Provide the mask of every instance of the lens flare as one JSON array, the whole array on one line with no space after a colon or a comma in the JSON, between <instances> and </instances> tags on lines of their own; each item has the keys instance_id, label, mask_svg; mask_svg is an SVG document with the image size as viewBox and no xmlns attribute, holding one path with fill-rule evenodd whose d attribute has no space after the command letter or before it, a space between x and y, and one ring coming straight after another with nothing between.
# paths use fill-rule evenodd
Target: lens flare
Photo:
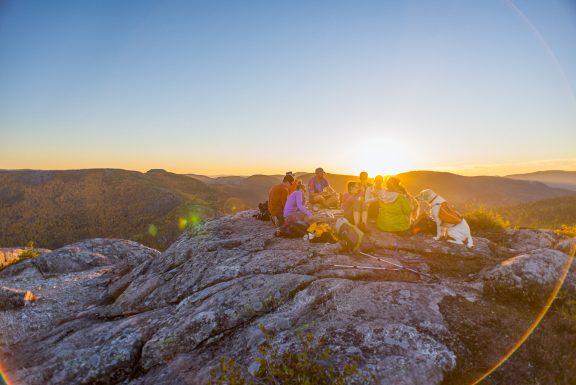
<instances>
[{"instance_id":1,"label":"lens flare","mask_svg":"<svg viewBox=\"0 0 576 385\"><path fill-rule=\"evenodd\" d=\"M150 236L155 237L157 236L158 231L157 226L153 224L149 224L148 227L147 232Z\"/></svg>"},{"instance_id":2,"label":"lens flare","mask_svg":"<svg viewBox=\"0 0 576 385\"><path fill-rule=\"evenodd\" d=\"M189 213L187 220L188 223L192 225L196 225L196 224L200 223L201 219L201 215L197 212L195 211L193 211Z\"/></svg>"},{"instance_id":3,"label":"lens flare","mask_svg":"<svg viewBox=\"0 0 576 385\"><path fill-rule=\"evenodd\" d=\"M476 385L480 383L495 371L507 361L524 343L535 330L547 313L562 287L574 260L574 256L576 252L576 248L572 248L570 255L567 259L562 269L561 274L551 294L542 308L534 321L509 352L505 355L491 368L484 374L472 383L471 385Z\"/></svg>"},{"instance_id":4,"label":"lens flare","mask_svg":"<svg viewBox=\"0 0 576 385\"><path fill-rule=\"evenodd\" d=\"M241 211L242 211L246 210L247 206L246 205L242 200L238 198L232 197L233 198L228 198L224 204L223 211L227 214L235 214Z\"/></svg>"},{"instance_id":5,"label":"lens flare","mask_svg":"<svg viewBox=\"0 0 576 385\"><path fill-rule=\"evenodd\" d=\"M10 385L10 382L8 380L4 370L3 371L1 367L0 369L0 385Z\"/></svg>"}]
</instances>

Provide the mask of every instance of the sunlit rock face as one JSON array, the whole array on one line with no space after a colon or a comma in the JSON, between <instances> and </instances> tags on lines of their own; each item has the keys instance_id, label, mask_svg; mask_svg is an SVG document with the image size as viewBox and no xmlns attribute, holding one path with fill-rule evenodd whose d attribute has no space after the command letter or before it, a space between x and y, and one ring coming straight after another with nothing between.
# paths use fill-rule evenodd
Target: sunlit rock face
<instances>
[{"instance_id":1,"label":"sunlit rock face","mask_svg":"<svg viewBox=\"0 0 576 385\"><path fill-rule=\"evenodd\" d=\"M276 238L271 223L252 219L253 212L244 212L207 222L184 234L163 254L131 241L98 239L79 242L7 268L0 275L0 286L7 288L6 295L16 295L19 306L0 309L0 360L15 384L204 384L222 356L232 357L244 368L252 367L258 356L258 346L265 340L259 325L274 333L273 342L281 351L297 348L299 330L326 337L334 365L357 358L360 372L370 375L374 384L468 384L505 354L527 327L533 314L544 302L570 260L563 252L551 249L561 241L549 233L507 232L505 242L496 243L484 238L474 238L475 248L434 241L430 236L400 237L371 230L361 250L371 256L349 254L338 244L316 244L300 239ZM524 383L531 377L548 375L534 370L547 370L531 362L529 353L509 365L528 365L526 371L516 366L490 377L494 384ZM570 358L576 338L576 326L573 334L565 333L560 342L550 339L555 349ZM20 301L21 293L34 292L35 301ZM574 276L569 274L565 286L574 288ZM568 301L575 292L566 289L563 301Z\"/></svg>"}]
</instances>

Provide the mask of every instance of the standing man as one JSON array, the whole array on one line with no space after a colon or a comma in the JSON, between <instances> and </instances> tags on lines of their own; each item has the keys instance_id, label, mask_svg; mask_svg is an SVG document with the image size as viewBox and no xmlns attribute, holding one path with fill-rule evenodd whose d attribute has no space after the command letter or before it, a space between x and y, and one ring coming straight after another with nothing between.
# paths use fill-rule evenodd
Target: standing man
<instances>
[{"instance_id":1,"label":"standing man","mask_svg":"<svg viewBox=\"0 0 576 385\"><path fill-rule=\"evenodd\" d=\"M310 179L308 183L309 196L311 204L317 204L324 208L334 207L338 207L338 198L337 194L331 186L325 177L325 173L322 167L315 170L315 176Z\"/></svg>"},{"instance_id":2,"label":"standing man","mask_svg":"<svg viewBox=\"0 0 576 385\"><path fill-rule=\"evenodd\" d=\"M269 193L268 205L268 209L271 215L271 219L275 226L280 226L283 222L284 218L283 215L284 209L289 193L289 188L294 181L293 175L288 174L284 176L282 183L276 185L272 187Z\"/></svg>"}]
</instances>

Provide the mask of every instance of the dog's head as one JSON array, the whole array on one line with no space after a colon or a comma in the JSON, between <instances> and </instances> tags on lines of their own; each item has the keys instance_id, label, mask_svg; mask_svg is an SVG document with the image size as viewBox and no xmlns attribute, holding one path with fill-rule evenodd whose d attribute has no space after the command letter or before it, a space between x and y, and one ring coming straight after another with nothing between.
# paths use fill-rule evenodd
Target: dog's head
<instances>
[{"instance_id":1,"label":"dog's head","mask_svg":"<svg viewBox=\"0 0 576 385\"><path fill-rule=\"evenodd\" d=\"M416 197L417 200L424 201L428 203L437 195L435 192L429 189L424 189L426 190L422 190Z\"/></svg>"}]
</instances>

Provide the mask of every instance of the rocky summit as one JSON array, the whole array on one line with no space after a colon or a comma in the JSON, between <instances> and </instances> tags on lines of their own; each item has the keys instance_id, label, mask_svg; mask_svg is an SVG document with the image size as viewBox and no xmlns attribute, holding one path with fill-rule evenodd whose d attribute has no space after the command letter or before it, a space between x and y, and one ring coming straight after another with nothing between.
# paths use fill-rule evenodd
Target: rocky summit
<instances>
[{"instance_id":1,"label":"rocky summit","mask_svg":"<svg viewBox=\"0 0 576 385\"><path fill-rule=\"evenodd\" d=\"M205 384L222 356L233 358L241 367L253 372L258 365L259 347L265 340L261 325L273 333L273 343L281 352L296 348L301 330L324 338L331 351L330 359L335 366L354 358L359 362L359 372L375 384L471 384L504 359L532 326L553 294L562 284L559 294L542 321L524 343L482 383L487 384L572 384L576 366L576 265L568 254L576 242L546 231L528 230L505 230L495 238L474 238L474 249L433 240L429 235L401 237L372 230L367 236L361 253L347 254L341 245L275 237L272 224L254 219L250 211L209 221L185 233L163 253L128 240L94 239L69 245L0 270L0 361L10 383L31 385L66 384Z\"/></svg>"}]
</instances>

